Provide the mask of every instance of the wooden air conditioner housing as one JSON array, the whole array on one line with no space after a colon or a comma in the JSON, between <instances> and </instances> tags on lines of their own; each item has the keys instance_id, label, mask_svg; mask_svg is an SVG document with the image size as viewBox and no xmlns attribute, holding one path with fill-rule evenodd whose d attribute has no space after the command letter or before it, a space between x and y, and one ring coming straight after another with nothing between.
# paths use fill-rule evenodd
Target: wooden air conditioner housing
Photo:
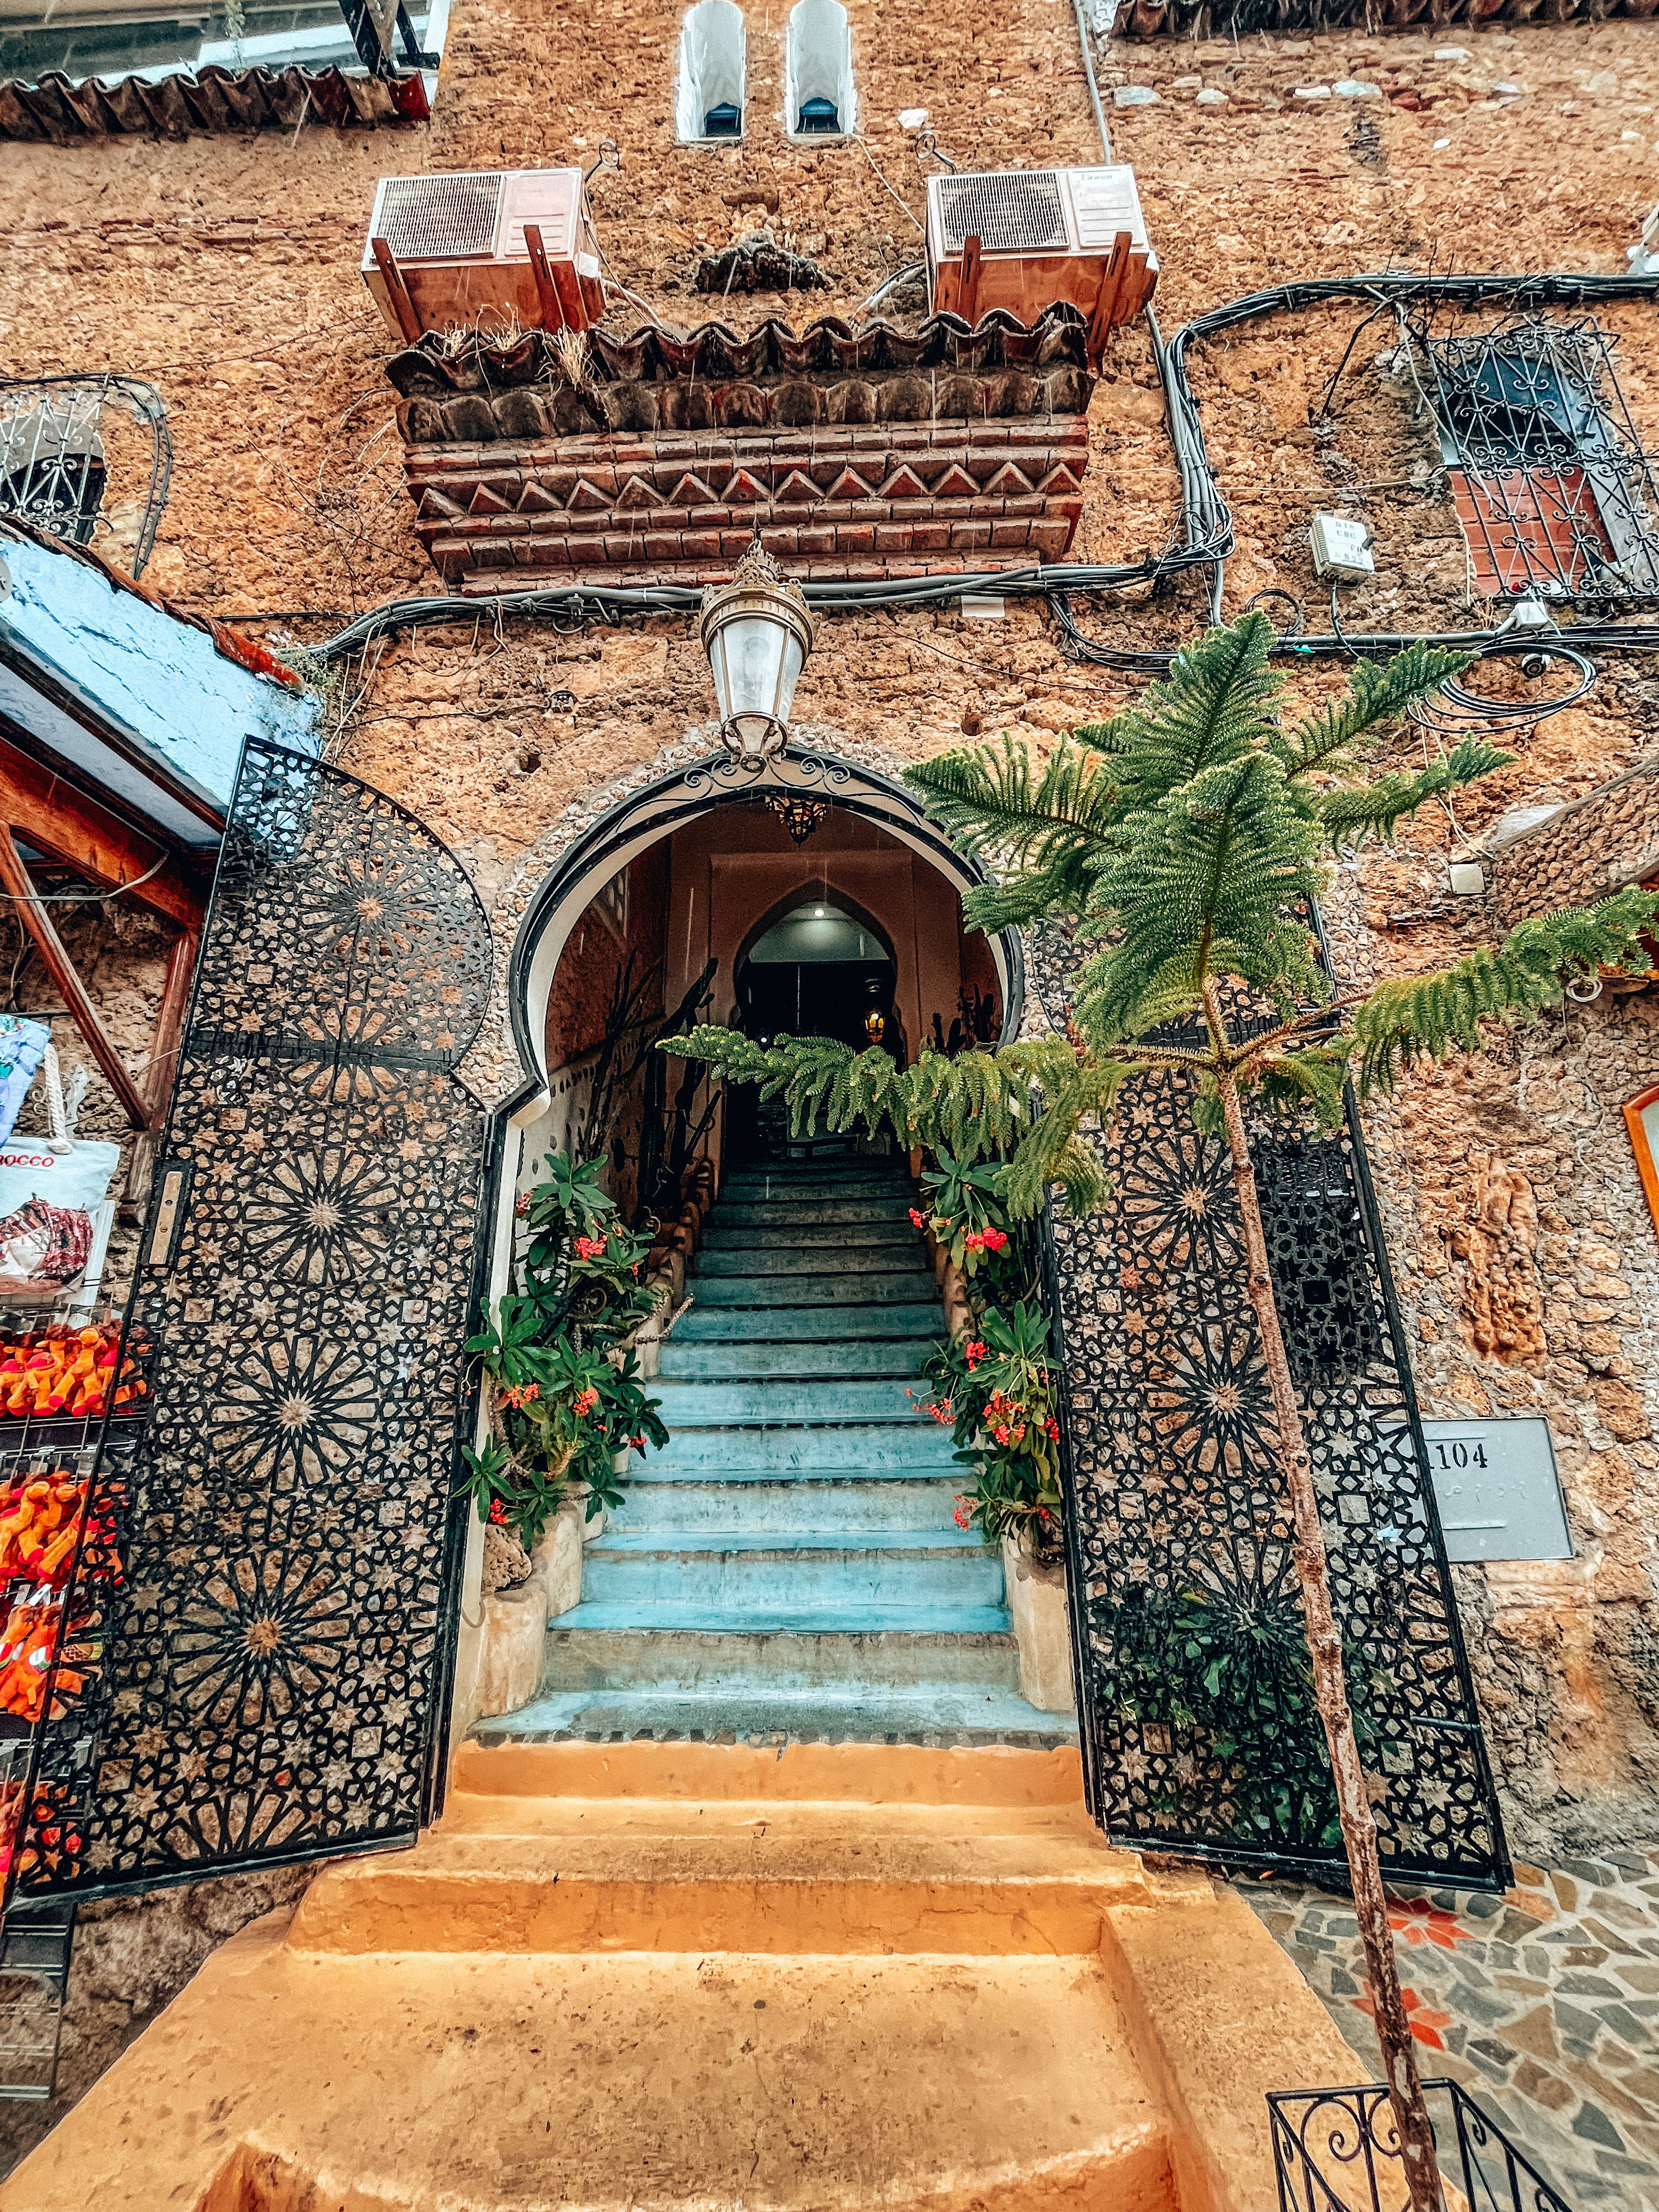
<instances>
[{"instance_id":1,"label":"wooden air conditioner housing","mask_svg":"<svg viewBox=\"0 0 1659 2212\"><path fill-rule=\"evenodd\" d=\"M1115 167L937 175L928 179L926 248L930 313L955 313L973 326L991 308L1008 309L1030 327L1048 306L1066 301L1089 319L1089 350L1097 355L1109 330L1134 318L1151 298L1158 280L1158 261L1149 246L1132 168Z\"/></svg>"},{"instance_id":2,"label":"wooden air conditioner housing","mask_svg":"<svg viewBox=\"0 0 1659 2212\"><path fill-rule=\"evenodd\" d=\"M498 331L510 327L583 330L599 320L605 309L597 246L580 169L573 167L515 172L446 173L381 179L377 190L361 269L392 335L413 344L423 332L457 325Z\"/></svg>"}]
</instances>

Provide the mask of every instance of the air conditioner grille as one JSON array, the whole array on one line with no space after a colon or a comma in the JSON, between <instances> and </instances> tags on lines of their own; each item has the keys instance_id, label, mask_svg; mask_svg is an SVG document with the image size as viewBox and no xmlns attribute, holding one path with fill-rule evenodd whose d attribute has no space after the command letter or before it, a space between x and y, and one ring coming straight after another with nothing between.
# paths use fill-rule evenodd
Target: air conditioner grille
<instances>
[{"instance_id":1,"label":"air conditioner grille","mask_svg":"<svg viewBox=\"0 0 1659 2212\"><path fill-rule=\"evenodd\" d=\"M939 195L946 253L960 252L969 235L978 235L984 252L1066 252L1068 241L1059 178L1054 171L960 175L941 180Z\"/></svg>"},{"instance_id":2,"label":"air conditioner grille","mask_svg":"<svg viewBox=\"0 0 1659 2212\"><path fill-rule=\"evenodd\" d=\"M444 260L491 253L504 181L501 172L422 176L390 180L381 206L379 234L398 261Z\"/></svg>"}]
</instances>

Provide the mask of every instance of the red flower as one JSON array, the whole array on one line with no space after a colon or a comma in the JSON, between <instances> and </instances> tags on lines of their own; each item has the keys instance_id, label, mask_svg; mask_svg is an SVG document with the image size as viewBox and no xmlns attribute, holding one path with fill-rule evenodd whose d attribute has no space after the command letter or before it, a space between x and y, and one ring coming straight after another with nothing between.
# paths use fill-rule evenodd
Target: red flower
<instances>
[{"instance_id":1,"label":"red flower","mask_svg":"<svg viewBox=\"0 0 1659 2212\"><path fill-rule=\"evenodd\" d=\"M521 1217L526 1215L530 1210L531 1200L528 1194L520 1194L515 1200L514 1211L516 1215Z\"/></svg>"},{"instance_id":2,"label":"red flower","mask_svg":"<svg viewBox=\"0 0 1659 2212\"><path fill-rule=\"evenodd\" d=\"M598 1402L599 1394L596 1388L590 1386L580 1394L574 1401L573 1410L578 1417L585 1416Z\"/></svg>"},{"instance_id":3,"label":"red flower","mask_svg":"<svg viewBox=\"0 0 1659 2212\"><path fill-rule=\"evenodd\" d=\"M1444 2051L1446 2048L1438 2032L1452 2024L1452 2014L1431 2008L1410 1986L1401 1990L1401 1999L1411 2036L1435 2051ZM1375 2020L1376 2006L1368 1981L1364 1994L1351 2000L1353 2006Z\"/></svg>"},{"instance_id":4,"label":"red flower","mask_svg":"<svg viewBox=\"0 0 1659 2212\"><path fill-rule=\"evenodd\" d=\"M965 1346L965 1358L970 1370L981 1360L988 1357L988 1347L982 1341L973 1340Z\"/></svg>"},{"instance_id":5,"label":"red flower","mask_svg":"<svg viewBox=\"0 0 1659 2212\"><path fill-rule=\"evenodd\" d=\"M956 1525L966 1530L971 1524L972 1515L971 1502L967 1497L958 1496L956 1500L953 1516Z\"/></svg>"},{"instance_id":6,"label":"red flower","mask_svg":"<svg viewBox=\"0 0 1659 2212\"><path fill-rule=\"evenodd\" d=\"M915 1207L912 1206L908 1211L910 1218L915 1227L919 1231L924 1230L927 1225L926 1217Z\"/></svg>"},{"instance_id":7,"label":"red flower","mask_svg":"<svg viewBox=\"0 0 1659 2212\"><path fill-rule=\"evenodd\" d=\"M1060 1432L1057 1419L1051 1415L1046 1419L1044 1425L1047 1434L1051 1440L1057 1441Z\"/></svg>"},{"instance_id":8,"label":"red flower","mask_svg":"<svg viewBox=\"0 0 1659 2212\"><path fill-rule=\"evenodd\" d=\"M489 1519L493 1525L501 1526L505 1524L507 1518L507 1510L503 1501L497 1498L491 1500L489 1510Z\"/></svg>"},{"instance_id":9,"label":"red flower","mask_svg":"<svg viewBox=\"0 0 1659 2212\"><path fill-rule=\"evenodd\" d=\"M642 1435L636 1435L630 1439L631 1448L643 1455L647 1449L645 1439Z\"/></svg>"},{"instance_id":10,"label":"red flower","mask_svg":"<svg viewBox=\"0 0 1659 2212\"><path fill-rule=\"evenodd\" d=\"M986 1243L986 1235L979 1232L968 1232L964 1237L964 1250L977 1250L984 1249Z\"/></svg>"},{"instance_id":11,"label":"red flower","mask_svg":"<svg viewBox=\"0 0 1659 2212\"><path fill-rule=\"evenodd\" d=\"M1000 1445L1006 1446L1009 1443L1010 1431L1006 1425L999 1425L993 1430L994 1440Z\"/></svg>"},{"instance_id":12,"label":"red flower","mask_svg":"<svg viewBox=\"0 0 1659 2212\"><path fill-rule=\"evenodd\" d=\"M994 1227L988 1227L981 1239L984 1248L994 1255L1004 1249L1009 1241L1006 1233Z\"/></svg>"},{"instance_id":13,"label":"red flower","mask_svg":"<svg viewBox=\"0 0 1659 2212\"><path fill-rule=\"evenodd\" d=\"M576 1249L582 1261L590 1261L603 1255L606 1249L606 1239L603 1236L594 1238L579 1237L576 1241Z\"/></svg>"},{"instance_id":14,"label":"red flower","mask_svg":"<svg viewBox=\"0 0 1659 2212\"><path fill-rule=\"evenodd\" d=\"M931 1403L927 1409L933 1417L942 1424L949 1424L953 1418L951 1402L947 1401Z\"/></svg>"}]
</instances>

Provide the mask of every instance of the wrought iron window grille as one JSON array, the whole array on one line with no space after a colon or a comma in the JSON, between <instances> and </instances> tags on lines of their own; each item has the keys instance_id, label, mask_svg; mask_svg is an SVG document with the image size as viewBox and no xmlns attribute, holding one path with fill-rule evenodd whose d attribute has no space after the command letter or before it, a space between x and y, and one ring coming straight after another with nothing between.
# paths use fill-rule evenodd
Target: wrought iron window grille
<instances>
[{"instance_id":1,"label":"wrought iron window grille","mask_svg":"<svg viewBox=\"0 0 1659 2212\"><path fill-rule=\"evenodd\" d=\"M169 489L173 457L164 402L154 386L125 377L100 375L0 381L0 509L64 542L94 547L137 578L150 556Z\"/></svg>"},{"instance_id":2,"label":"wrought iron window grille","mask_svg":"<svg viewBox=\"0 0 1659 2212\"><path fill-rule=\"evenodd\" d=\"M1279 2212L1389 2212L1404 2202L1403 2161L1387 2087L1376 2082L1338 2088L1272 2093L1267 2096ZM1444 2077L1424 2081L1443 2179L1460 2190L1469 2212L1571 2212L1571 2208L1508 2138L1496 2121L1454 2081Z\"/></svg>"},{"instance_id":3,"label":"wrought iron window grille","mask_svg":"<svg viewBox=\"0 0 1659 2212\"><path fill-rule=\"evenodd\" d=\"M1469 551L1476 596L1540 594L1559 598L1623 599L1659 597L1659 486L1613 370L1614 337L1589 319L1575 323L1528 315L1487 331L1422 340L1431 368L1435 419Z\"/></svg>"}]
</instances>

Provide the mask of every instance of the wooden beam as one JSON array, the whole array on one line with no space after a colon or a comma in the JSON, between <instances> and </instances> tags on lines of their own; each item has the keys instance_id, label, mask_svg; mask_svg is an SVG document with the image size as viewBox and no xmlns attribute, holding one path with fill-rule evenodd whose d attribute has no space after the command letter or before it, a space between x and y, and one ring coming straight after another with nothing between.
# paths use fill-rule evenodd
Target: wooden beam
<instances>
[{"instance_id":1,"label":"wooden beam","mask_svg":"<svg viewBox=\"0 0 1659 2212\"><path fill-rule=\"evenodd\" d=\"M118 889L148 873L168 852L164 844L146 840L107 809L0 738L0 818L30 845L107 887ZM177 858L168 856L160 872L133 890L133 898L183 929L199 932L205 910L205 893L192 885Z\"/></svg>"},{"instance_id":2,"label":"wooden beam","mask_svg":"<svg viewBox=\"0 0 1659 2212\"><path fill-rule=\"evenodd\" d=\"M151 1109L121 1060L53 925L49 908L41 902L17 849L9 828L0 823L0 882L16 903L19 917L35 939L46 966L88 1046L119 1099L132 1127L143 1131L151 1126Z\"/></svg>"},{"instance_id":3,"label":"wooden beam","mask_svg":"<svg viewBox=\"0 0 1659 2212\"><path fill-rule=\"evenodd\" d=\"M539 298L544 330L551 334L564 327L566 319L548 263L539 226L527 223L524 228L524 238Z\"/></svg>"},{"instance_id":4,"label":"wooden beam","mask_svg":"<svg viewBox=\"0 0 1659 2212\"><path fill-rule=\"evenodd\" d=\"M407 343L413 346L422 335L420 318L415 307L402 272L384 239L375 236L371 242L374 255L386 284L394 314Z\"/></svg>"},{"instance_id":5,"label":"wooden beam","mask_svg":"<svg viewBox=\"0 0 1659 2212\"><path fill-rule=\"evenodd\" d=\"M165 986L158 1015L152 1056L145 1076L144 1091L149 1108L151 1128L157 1128L165 1119L170 1101L200 940L198 932L184 931L175 939L171 948Z\"/></svg>"}]
</instances>

